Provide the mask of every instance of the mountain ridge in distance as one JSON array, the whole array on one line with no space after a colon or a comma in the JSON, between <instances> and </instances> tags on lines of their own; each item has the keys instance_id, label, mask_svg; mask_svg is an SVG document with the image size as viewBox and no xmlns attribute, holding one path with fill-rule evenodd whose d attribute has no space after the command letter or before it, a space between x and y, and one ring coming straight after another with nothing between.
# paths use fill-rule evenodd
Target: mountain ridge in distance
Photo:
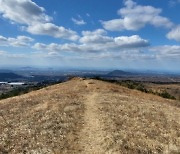
<instances>
[{"instance_id":1,"label":"mountain ridge in distance","mask_svg":"<svg viewBox=\"0 0 180 154\"><path fill-rule=\"evenodd\" d=\"M21 78L25 78L23 76L16 74L12 72L0 72L0 80L4 81L9 80Z\"/></svg>"},{"instance_id":2,"label":"mountain ridge in distance","mask_svg":"<svg viewBox=\"0 0 180 154\"><path fill-rule=\"evenodd\" d=\"M120 70L115 70L110 72L106 75L111 76L117 76L130 75L136 75L136 74L131 72Z\"/></svg>"}]
</instances>

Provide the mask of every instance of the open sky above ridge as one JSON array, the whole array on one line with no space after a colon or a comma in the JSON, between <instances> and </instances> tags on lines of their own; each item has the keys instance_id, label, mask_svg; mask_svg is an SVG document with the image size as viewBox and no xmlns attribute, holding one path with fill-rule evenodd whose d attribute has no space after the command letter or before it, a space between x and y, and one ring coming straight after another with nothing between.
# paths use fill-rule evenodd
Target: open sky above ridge
<instances>
[{"instance_id":1,"label":"open sky above ridge","mask_svg":"<svg viewBox=\"0 0 180 154\"><path fill-rule=\"evenodd\" d=\"M158 0L154 1L140 0L105 0L101 1L93 0L78 0L74 1L70 0L44 0L0 0L0 67L5 66L40 66L80 68L105 68L141 69L180 71L180 20L179 16L180 12L180 0Z\"/></svg>"}]
</instances>

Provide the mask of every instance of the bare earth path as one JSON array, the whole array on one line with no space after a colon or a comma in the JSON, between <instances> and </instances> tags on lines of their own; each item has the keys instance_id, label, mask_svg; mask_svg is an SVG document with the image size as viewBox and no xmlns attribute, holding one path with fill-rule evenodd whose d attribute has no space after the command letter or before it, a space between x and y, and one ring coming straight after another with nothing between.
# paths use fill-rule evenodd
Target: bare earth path
<instances>
[{"instance_id":1,"label":"bare earth path","mask_svg":"<svg viewBox=\"0 0 180 154\"><path fill-rule=\"evenodd\" d=\"M105 137L105 133L103 130L103 126L102 121L100 121L101 118L98 109L98 103L96 98L98 95L98 94L89 83L90 82L84 81L90 91L85 102L85 107L84 122L85 120L83 131L82 129L81 142L83 143L81 143L83 150L82 154L83 153L90 154L104 154L105 152L103 148L104 139Z\"/></svg>"}]
</instances>

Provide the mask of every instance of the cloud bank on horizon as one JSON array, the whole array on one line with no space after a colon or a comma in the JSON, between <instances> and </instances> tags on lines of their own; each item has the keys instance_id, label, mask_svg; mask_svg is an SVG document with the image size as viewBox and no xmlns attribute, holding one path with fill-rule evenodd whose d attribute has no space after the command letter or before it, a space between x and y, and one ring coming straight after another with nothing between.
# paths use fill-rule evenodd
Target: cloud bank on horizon
<instances>
[{"instance_id":1,"label":"cloud bank on horizon","mask_svg":"<svg viewBox=\"0 0 180 154\"><path fill-rule=\"evenodd\" d=\"M96 8L97 2L91 0L91 6L89 0L85 2L78 0L79 3L83 3L82 8L77 5L71 5L70 1L65 2L57 0L53 3L49 1L39 3L34 0L0 0L0 20L1 24L0 31L0 66L17 65L49 66L74 67L112 68L154 69L171 70L180 71L180 48L180 22L176 16L180 11L175 7L180 7L179 0L166 1L166 5L161 8L155 5L162 5L160 1L155 4L151 2L142 1L142 5L133 0L125 0L119 3L119 8L114 14L114 8L118 6L109 0L105 0L104 3L112 4L109 6L104 4L105 10L101 9L97 11L86 12L88 7ZM62 4L68 8L57 9ZM168 16L168 9L175 11Z\"/></svg>"}]
</instances>

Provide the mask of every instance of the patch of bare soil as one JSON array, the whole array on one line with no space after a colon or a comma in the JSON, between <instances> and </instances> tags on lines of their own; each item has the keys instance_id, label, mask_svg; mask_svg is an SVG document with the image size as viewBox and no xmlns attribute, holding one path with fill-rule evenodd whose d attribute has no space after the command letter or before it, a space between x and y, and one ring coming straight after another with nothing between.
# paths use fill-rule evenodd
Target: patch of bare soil
<instances>
[{"instance_id":1,"label":"patch of bare soil","mask_svg":"<svg viewBox=\"0 0 180 154\"><path fill-rule=\"evenodd\" d=\"M103 125L101 116L99 110L99 103L98 103L96 98L98 95L93 86L92 87L93 82L87 81L85 81L85 83L90 91L88 93L87 98L85 102L84 123L84 127L81 133L81 143L80 141L83 151L82 149L82 153L90 154L94 153L103 154L106 152L104 148L105 138L106 135L103 129Z\"/></svg>"}]
</instances>

